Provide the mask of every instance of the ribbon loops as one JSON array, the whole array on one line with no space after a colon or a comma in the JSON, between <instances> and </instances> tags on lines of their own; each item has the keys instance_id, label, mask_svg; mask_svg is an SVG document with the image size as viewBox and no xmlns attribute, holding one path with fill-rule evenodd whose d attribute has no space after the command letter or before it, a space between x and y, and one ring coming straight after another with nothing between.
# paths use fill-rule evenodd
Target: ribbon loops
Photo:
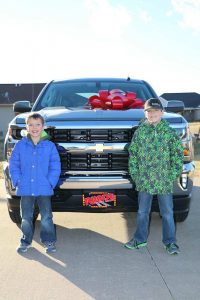
<instances>
[{"instance_id":1,"label":"ribbon loops","mask_svg":"<svg viewBox=\"0 0 200 300\"><path fill-rule=\"evenodd\" d=\"M136 93L127 91L126 93L119 89L114 89L110 91L106 90L99 90L99 91L98 95L94 95L89 98L88 101L91 106L92 109L99 108L106 110L106 109L117 110L124 110L134 108L143 108L144 104L142 100L138 99Z\"/></svg>"}]
</instances>

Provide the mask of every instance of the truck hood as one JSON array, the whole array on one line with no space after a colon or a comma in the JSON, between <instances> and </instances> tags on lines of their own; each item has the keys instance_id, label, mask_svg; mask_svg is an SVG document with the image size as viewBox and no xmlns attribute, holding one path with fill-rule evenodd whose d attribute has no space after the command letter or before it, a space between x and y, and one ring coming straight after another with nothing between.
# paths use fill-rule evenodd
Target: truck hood
<instances>
[{"instance_id":1,"label":"truck hood","mask_svg":"<svg viewBox=\"0 0 200 300\"><path fill-rule=\"evenodd\" d=\"M45 118L45 122L50 122L77 121L116 121L139 121L144 118L144 110L142 109L116 110L102 110L96 109L92 110L82 109L77 110L56 108L52 108L50 109L44 109L38 112ZM168 120L171 123L184 123L185 119L180 115L172 113L164 113L163 118ZM16 124L24 124L26 116L30 113L24 113L19 115L14 119Z\"/></svg>"}]
</instances>

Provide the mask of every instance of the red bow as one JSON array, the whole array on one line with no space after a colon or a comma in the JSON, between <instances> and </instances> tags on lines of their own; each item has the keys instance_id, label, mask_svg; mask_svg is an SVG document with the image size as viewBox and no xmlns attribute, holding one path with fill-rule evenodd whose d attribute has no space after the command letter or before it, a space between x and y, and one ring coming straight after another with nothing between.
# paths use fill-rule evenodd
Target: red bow
<instances>
[{"instance_id":1,"label":"red bow","mask_svg":"<svg viewBox=\"0 0 200 300\"><path fill-rule=\"evenodd\" d=\"M99 95L95 95L91 96L88 100L90 105L91 105L92 109L99 108L104 109L121 110L135 108L143 108L144 104L142 100L136 98L136 93L132 92L128 92L124 93L122 90L118 89L114 89L110 91L106 90L99 90Z\"/></svg>"}]
</instances>

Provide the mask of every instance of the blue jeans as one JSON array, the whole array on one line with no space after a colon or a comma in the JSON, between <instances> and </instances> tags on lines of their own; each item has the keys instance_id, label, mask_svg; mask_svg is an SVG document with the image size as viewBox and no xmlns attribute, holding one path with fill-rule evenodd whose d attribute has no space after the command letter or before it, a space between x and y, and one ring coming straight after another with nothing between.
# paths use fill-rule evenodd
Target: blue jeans
<instances>
[{"instance_id":1,"label":"blue jeans","mask_svg":"<svg viewBox=\"0 0 200 300\"><path fill-rule=\"evenodd\" d=\"M51 197L47 196L40 196L36 197L32 196L22 196L20 205L21 211L21 216L22 220L21 224L21 228L23 235L21 239L21 243L28 245L32 244L33 232L34 234L33 218L35 203L37 203L39 208L39 211L41 216L41 220L40 239L42 243L49 242L55 242L56 240L56 235L55 228L53 223L53 219L51 204Z\"/></svg>"},{"instance_id":2,"label":"blue jeans","mask_svg":"<svg viewBox=\"0 0 200 300\"><path fill-rule=\"evenodd\" d=\"M176 232L173 213L173 203L172 194L166 194L162 195L157 195L160 212L160 213L162 217L162 240L165 245L176 242L176 237L175 239ZM146 242L148 237L149 231L149 217L151 209L152 202L153 196L145 192L139 192L138 201L139 209L138 207L137 220L137 226L136 231L134 235L134 239L139 243Z\"/></svg>"}]
</instances>

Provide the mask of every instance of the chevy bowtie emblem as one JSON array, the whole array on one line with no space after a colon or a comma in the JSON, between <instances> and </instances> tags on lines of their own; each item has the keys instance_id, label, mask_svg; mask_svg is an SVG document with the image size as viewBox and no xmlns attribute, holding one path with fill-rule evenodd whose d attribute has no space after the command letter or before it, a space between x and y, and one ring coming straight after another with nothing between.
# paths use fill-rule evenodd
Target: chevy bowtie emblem
<instances>
[{"instance_id":1,"label":"chevy bowtie emblem","mask_svg":"<svg viewBox=\"0 0 200 300\"><path fill-rule=\"evenodd\" d=\"M104 150L111 150L114 148L111 146L107 146L103 144L97 144L93 146L89 146L90 151L91 150L95 150L97 152L104 152Z\"/></svg>"},{"instance_id":2,"label":"chevy bowtie emblem","mask_svg":"<svg viewBox=\"0 0 200 300\"><path fill-rule=\"evenodd\" d=\"M102 144L96 144L96 152L103 152L104 150L104 145Z\"/></svg>"}]
</instances>

